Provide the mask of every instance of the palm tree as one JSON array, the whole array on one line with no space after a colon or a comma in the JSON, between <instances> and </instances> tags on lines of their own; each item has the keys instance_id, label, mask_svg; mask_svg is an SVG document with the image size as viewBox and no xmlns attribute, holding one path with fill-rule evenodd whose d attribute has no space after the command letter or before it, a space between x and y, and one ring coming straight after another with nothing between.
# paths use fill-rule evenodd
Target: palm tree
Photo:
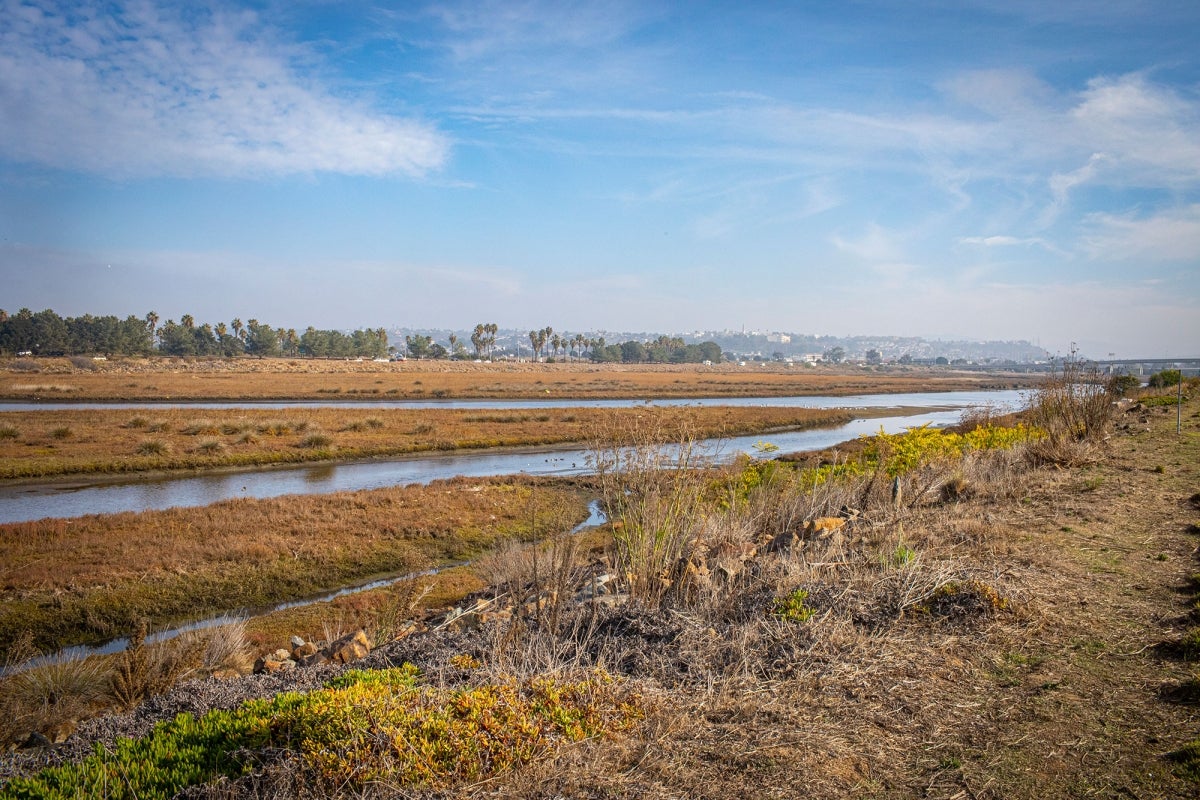
<instances>
[{"instance_id":1,"label":"palm tree","mask_svg":"<svg viewBox=\"0 0 1200 800\"><path fill-rule=\"evenodd\" d=\"M485 326L487 336L488 356L490 361L493 355L493 350L496 340L498 332L498 325L495 323L490 323Z\"/></svg>"},{"instance_id":2,"label":"palm tree","mask_svg":"<svg viewBox=\"0 0 1200 800\"><path fill-rule=\"evenodd\" d=\"M477 359L481 358L483 350L486 344L486 325L481 323L475 326L471 339L472 344L475 350L475 354Z\"/></svg>"},{"instance_id":3,"label":"palm tree","mask_svg":"<svg viewBox=\"0 0 1200 800\"><path fill-rule=\"evenodd\" d=\"M151 346L153 347L158 336L157 329L157 324L159 320L159 315L153 310L146 315L145 319L151 339Z\"/></svg>"},{"instance_id":4,"label":"palm tree","mask_svg":"<svg viewBox=\"0 0 1200 800\"><path fill-rule=\"evenodd\" d=\"M235 336L239 339L245 341L244 330L244 326L240 318L234 318L231 323Z\"/></svg>"}]
</instances>

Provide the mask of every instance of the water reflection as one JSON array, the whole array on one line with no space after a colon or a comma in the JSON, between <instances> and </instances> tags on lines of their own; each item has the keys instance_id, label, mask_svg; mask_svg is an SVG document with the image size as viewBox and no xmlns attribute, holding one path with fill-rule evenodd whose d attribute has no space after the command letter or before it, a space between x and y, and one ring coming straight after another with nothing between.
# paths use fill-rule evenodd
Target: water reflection
<instances>
[{"instance_id":1,"label":"water reflection","mask_svg":"<svg viewBox=\"0 0 1200 800\"><path fill-rule=\"evenodd\" d=\"M597 399L459 400L391 400L250 402L138 402L120 403L0 402L0 411L80 410L95 409L149 410L159 408L230 409L258 408L271 409L318 407L332 407L350 409L482 409L503 410L574 408L625 408L645 404L668 407L687 406L784 407L819 408L883 408L949 406L960 408L988 404L1021 406L1022 392L1018 390L982 390L972 391L834 396L730 397L665 399Z\"/></svg>"}]
</instances>

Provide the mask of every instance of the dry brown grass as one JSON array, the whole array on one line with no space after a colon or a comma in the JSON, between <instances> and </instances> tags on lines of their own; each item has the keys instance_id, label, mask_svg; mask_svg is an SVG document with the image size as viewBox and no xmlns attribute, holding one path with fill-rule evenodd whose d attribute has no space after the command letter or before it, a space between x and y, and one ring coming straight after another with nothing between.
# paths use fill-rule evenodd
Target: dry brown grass
<instances>
[{"instance_id":1,"label":"dry brown grass","mask_svg":"<svg viewBox=\"0 0 1200 800\"><path fill-rule=\"evenodd\" d=\"M636 603L588 622L589 610L551 636L545 626L522 638L524 654L500 636L493 652L477 648L471 653L509 669L523 665L602 666L641 682L658 701L647 725L629 739L598 741L513 776L493 790L504 796L690 797L931 797L1026 798L1090 796L1195 797L1197 783L1173 765L1200 731L1194 693L1195 671L1177 644L1190 616L1179 587L1200 567L1192 524L1200 470L1200 413L1193 402L1183 437L1175 437L1167 415L1116 440L1104 458L1085 471L1033 465L1020 451L975 455L954 470L955 492L930 491L917 503L894 507L886 493L864 492L868 477L818 497L801 497L783 482L688 527L681 558L710 568L680 574L655 608ZM744 552L774 533L846 500L867 497L860 516L837 537L803 536L789 554L754 553L741 570L714 571L712 554ZM788 620L773 612L779 597L799 590L812 615Z\"/></svg>"},{"instance_id":2,"label":"dry brown grass","mask_svg":"<svg viewBox=\"0 0 1200 800\"><path fill-rule=\"evenodd\" d=\"M230 400L317 400L479 398L613 398L765 396L1017 388L1028 387L1034 379L1027 375L965 373L913 368L867 371L856 368L824 367L813 369L775 365L747 367L732 365L627 365L431 362L378 363L292 359L128 359L107 361L96 371L76 369L67 359L37 359L41 374L70 377L31 383L28 376L0 362L0 399L16 399L149 400L219 399Z\"/></svg>"},{"instance_id":3,"label":"dry brown grass","mask_svg":"<svg viewBox=\"0 0 1200 800\"><path fill-rule=\"evenodd\" d=\"M4 424L16 434L0 438L0 478L30 478L62 475L246 466L334 459L348 459L506 446L551 445L585 441L603 420L631 414L653 420L686 418L700 435L716 437L841 424L851 419L846 411L793 408L731 408L713 407L678 409L655 407L616 410L583 408L509 411L380 409L346 409L315 407L284 409L233 409L217 413L210 409L163 408L152 411L103 410L4 412ZM58 434L65 428L73 433L66 438Z\"/></svg>"},{"instance_id":4,"label":"dry brown grass","mask_svg":"<svg viewBox=\"0 0 1200 800\"><path fill-rule=\"evenodd\" d=\"M381 575L410 572L474 556L499 540L544 537L553 518L583 519L590 496L574 485L517 479L443 481L428 485L319 496L226 501L206 507L0 525L0 640L6 648L24 631L34 631L37 646L45 648L127 634L143 616L155 627L200 616L271 605L332 590ZM534 505L555 513L531 514Z\"/></svg>"}]
</instances>

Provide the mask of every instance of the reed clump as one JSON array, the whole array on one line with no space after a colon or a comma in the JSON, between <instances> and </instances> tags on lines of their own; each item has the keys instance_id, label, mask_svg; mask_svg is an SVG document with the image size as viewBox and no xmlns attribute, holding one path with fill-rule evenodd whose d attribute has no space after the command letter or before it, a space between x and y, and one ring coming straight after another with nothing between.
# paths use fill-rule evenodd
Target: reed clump
<instances>
[{"instance_id":1,"label":"reed clump","mask_svg":"<svg viewBox=\"0 0 1200 800\"><path fill-rule=\"evenodd\" d=\"M1094 462L1098 457L1105 438L1110 432L1115 413L1114 401L1119 397L1111 380L1100 372L1097 366L1079 359L1073 351L1039 387L1031 393L1025 415L1029 422L1045 433L1043 440L1029 449L1031 457L1042 463L1075 466Z\"/></svg>"}]
</instances>

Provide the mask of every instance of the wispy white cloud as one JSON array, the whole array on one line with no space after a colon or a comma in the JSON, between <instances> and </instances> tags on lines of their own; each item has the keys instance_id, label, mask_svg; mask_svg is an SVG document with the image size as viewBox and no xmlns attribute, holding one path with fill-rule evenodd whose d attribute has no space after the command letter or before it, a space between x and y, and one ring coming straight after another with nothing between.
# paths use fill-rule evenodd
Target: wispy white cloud
<instances>
[{"instance_id":1,"label":"wispy white cloud","mask_svg":"<svg viewBox=\"0 0 1200 800\"><path fill-rule=\"evenodd\" d=\"M960 244L979 246L987 248L1010 247L1039 247L1063 257L1069 257L1069 254L1042 237L1019 237L1008 235L992 235L990 236L981 236L963 237L958 240Z\"/></svg>"},{"instance_id":2,"label":"wispy white cloud","mask_svg":"<svg viewBox=\"0 0 1200 800\"><path fill-rule=\"evenodd\" d=\"M387 115L361 102L342 98L300 69L304 54L272 40L263 21L250 13L161 10L150 3L108 4L42 2L32 5L5 0L0 17L0 157L117 177L218 175L223 176L332 172L363 175L422 174L441 167L448 156L449 140L428 123Z\"/></svg>"},{"instance_id":3,"label":"wispy white cloud","mask_svg":"<svg viewBox=\"0 0 1200 800\"><path fill-rule=\"evenodd\" d=\"M829 238L837 249L861 260L874 264L895 263L903 260L904 250L900 235L872 222L861 236L851 238L836 234Z\"/></svg>"},{"instance_id":4,"label":"wispy white cloud","mask_svg":"<svg viewBox=\"0 0 1200 800\"><path fill-rule=\"evenodd\" d=\"M1143 186L1194 187L1200 180L1200 138L1196 135L1200 125L1200 104L1195 97L1187 97L1164 86L1153 84L1144 74L1135 73L1114 77L1098 77L1090 81L1070 114L1074 127L1089 146L1113 159L1122 180Z\"/></svg>"},{"instance_id":5,"label":"wispy white cloud","mask_svg":"<svg viewBox=\"0 0 1200 800\"><path fill-rule=\"evenodd\" d=\"M1055 172L1049 177L1048 184L1052 195L1050 203L1040 217L1039 224L1043 227L1049 226L1058 217L1068 204L1070 191L1075 187L1086 183L1094 178L1100 166L1108 158L1102 153L1093 153L1084 166L1069 172Z\"/></svg>"},{"instance_id":6,"label":"wispy white cloud","mask_svg":"<svg viewBox=\"0 0 1200 800\"><path fill-rule=\"evenodd\" d=\"M1191 262L1193 266L1200 266L1200 202L1179 208L1174 208L1150 215L1094 213L1087 217L1084 247L1091 257L1098 260L1113 261L1140 260L1151 264L1164 261L1178 261Z\"/></svg>"}]
</instances>

